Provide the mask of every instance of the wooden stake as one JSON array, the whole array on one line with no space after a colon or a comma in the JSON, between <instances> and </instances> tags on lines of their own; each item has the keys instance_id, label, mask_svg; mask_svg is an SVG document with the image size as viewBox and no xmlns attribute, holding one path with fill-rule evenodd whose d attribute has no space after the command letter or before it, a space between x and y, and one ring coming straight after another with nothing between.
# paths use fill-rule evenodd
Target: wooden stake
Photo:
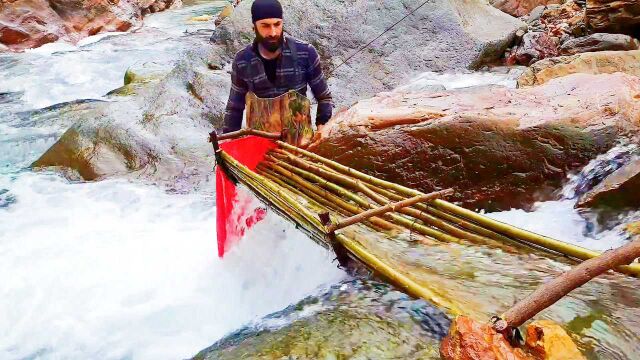
<instances>
[{"instance_id":1,"label":"wooden stake","mask_svg":"<svg viewBox=\"0 0 640 360\"><path fill-rule=\"evenodd\" d=\"M539 287L527 297L518 303L502 315L501 319L494 323L494 328L499 332L503 332L509 328L515 328L523 324L541 311L555 303L573 290L583 285L595 277L607 271L623 265L631 264L636 258L640 257L640 238L639 238L617 249L604 252L602 255L585 261L551 281Z\"/></svg>"},{"instance_id":2,"label":"wooden stake","mask_svg":"<svg viewBox=\"0 0 640 360\"><path fill-rule=\"evenodd\" d=\"M429 201L433 199L442 197L450 194L454 191L451 189L444 190L414 197L409 199L366 211L362 213L348 218L336 224L328 225L327 232L332 233L339 229L361 222L375 216L391 212L395 212L402 208L418 203Z\"/></svg>"}]
</instances>

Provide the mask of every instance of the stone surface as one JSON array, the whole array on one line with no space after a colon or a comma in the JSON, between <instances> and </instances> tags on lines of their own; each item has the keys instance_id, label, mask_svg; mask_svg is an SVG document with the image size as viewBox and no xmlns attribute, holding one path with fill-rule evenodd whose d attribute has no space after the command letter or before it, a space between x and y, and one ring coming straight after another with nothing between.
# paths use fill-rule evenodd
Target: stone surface
<instances>
[{"instance_id":1,"label":"stone surface","mask_svg":"<svg viewBox=\"0 0 640 360\"><path fill-rule=\"evenodd\" d=\"M458 316L452 325L448 336L443 340L440 351L442 360L501 360L505 359L516 360L584 360L585 358L579 351L569 335L556 323L546 320L536 321L530 324L526 328L527 339L525 345L521 348L512 346L505 340L504 336L498 333L487 323L481 323L465 316Z\"/></svg>"},{"instance_id":2,"label":"stone surface","mask_svg":"<svg viewBox=\"0 0 640 360\"><path fill-rule=\"evenodd\" d=\"M623 51L636 50L640 48L640 41L627 35L619 34L597 33L582 37L571 39L563 43L560 48L560 55L573 55L586 52L611 51Z\"/></svg>"},{"instance_id":3,"label":"stone surface","mask_svg":"<svg viewBox=\"0 0 640 360\"><path fill-rule=\"evenodd\" d=\"M595 31L603 32L624 33L640 38L640 3L636 0L587 0L586 15L588 26Z\"/></svg>"},{"instance_id":4,"label":"stone surface","mask_svg":"<svg viewBox=\"0 0 640 360\"><path fill-rule=\"evenodd\" d=\"M108 31L125 31L140 24L143 15L152 12L161 11L171 6L177 6L181 5L181 0L123 0L119 1L101 0L14 0L0 7L0 43L15 51L38 47L44 44L56 41L60 39L74 43L85 37Z\"/></svg>"},{"instance_id":5,"label":"stone surface","mask_svg":"<svg viewBox=\"0 0 640 360\"><path fill-rule=\"evenodd\" d=\"M507 13L515 17L523 16L528 14L537 7L542 5L542 6L550 4L561 4L564 0L490 0L489 2L495 7L506 13Z\"/></svg>"},{"instance_id":6,"label":"stone surface","mask_svg":"<svg viewBox=\"0 0 640 360\"><path fill-rule=\"evenodd\" d=\"M406 82L415 75L425 71L441 71L472 68L499 59L512 41L517 30L526 26L523 22L501 12L481 0L437 0L429 2L377 40L368 48L352 58L349 63L340 67L330 76L329 83L338 109L352 104L356 101L393 88ZM307 0L283 0L285 28L291 35L315 45L321 55L324 69L328 72L408 13L413 6L397 1L374 2L365 0L346 2L338 0L315 1ZM213 41L224 46L229 54L233 54L254 39L250 16L250 1L243 1L235 9L234 14L224 20L213 36Z\"/></svg>"},{"instance_id":7,"label":"stone surface","mask_svg":"<svg viewBox=\"0 0 640 360\"><path fill-rule=\"evenodd\" d=\"M515 62L522 65L530 65L544 58L553 57L558 55L558 49L559 41L551 37L546 33L542 32L531 32L524 35L522 42L515 52Z\"/></svg>"},{"instance_id":8,"label":"stone surface","mask_svg":"<svg viewBox=\"0 0 640 360\"><path fill-rule=\"evenodd\" d=\"M640 122L640 78L617 73L609 75L592 75L576 74L551 81L542 86L515 90L497 86L456 90L437 93L385 94L359 102L350 109L340 113L322 130L320 139L311 145L312 151L375 176L427 192L452 187L457 193L449 199L466 205L495 209L525 206L535 200L550 199L550 192L559 187L569 172L583 166L596 155L610 149L620 136L636 134Z\"/></svg>"},{"instance_id":9,"label":"stone surface","mask_svg":"<svg viewBox=\"0 0 640 360\"><path fill-rule=\"evenodd\" d=\"M229 75L225 70L210 70L206 61L216 58L216 50L209 47L188 54L167 75L147 78L140 82L132 81L127 85L116 90L107 98L111 101L97 103L83 113L81 117L63 134L59 140L34 163L32 167L63 167L72 169L85 180L96 180L111 176L137 178L168 186L177 190L190 190L208 181L213 163L211 145L207 143L207 134L216 126L220 126L220 116L226 103ZM153 72L159 70L152 66L149 70L137 69L138 73ZM65 111L64 107L56 111Z\"/></svg>"},{"instance_id":10,"label":"stone surface","mask_svg":"<svg viewBox=\"0 0 640 360\"><path fill-rule=\"evenodd\" d=\"M604 207L617 209L629 207L634 208L640 208L640 158L635 158L632 161L608 176L599 184L590 191L581 196L575 207L591 208L596 207Z\"/></svg>"},{"instance_id":11,"label":"stone surface","mask_svg":"<svg viewBox=\"0 0 640 360\"><path fill-rule=\"evenodd\" d=\"M310 297L280 312L270 315L259 325L249 325L227 336L195 356L194 360L280 359L423 359L438 360L439 340L446 334L450 321L445 314L422 300L414 300L384 284L363 280L354 280L333 286L329 291L316 297Z\"/></svg>"},{"instance_id":12,"label":"stone surface","mask_svg":"<svg viewBox=\"0 0 640 360\"><path fill-rule=\"evenodd\" d=\"M584 53L572 56L564 56L553 58L545 59L534 64L530 67L518 78L518 87L538 85L543 84L552 79L577 73L596 74L609 74L618 72L622 72L631 75L640 77L640 51L634 51L602 52L588 53Z\"/></svg>"}]
</instances>

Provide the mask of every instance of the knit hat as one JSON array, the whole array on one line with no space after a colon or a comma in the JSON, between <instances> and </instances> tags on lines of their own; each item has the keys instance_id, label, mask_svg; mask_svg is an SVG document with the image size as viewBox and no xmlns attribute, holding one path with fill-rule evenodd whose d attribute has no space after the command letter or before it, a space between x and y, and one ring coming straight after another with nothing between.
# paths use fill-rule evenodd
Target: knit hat
<instances>
[{"instance_id":1,"label":"knit hat","mask_svg":"<svg viewBox=\"0 0 640 360\"><path fill-rule=\"evenodd\" d=\"M278 0L255 0L252 5L251 10L253 24L260 20L272 18L283 19L283 12L282 7Z\"/></svg>"}]
</instances>

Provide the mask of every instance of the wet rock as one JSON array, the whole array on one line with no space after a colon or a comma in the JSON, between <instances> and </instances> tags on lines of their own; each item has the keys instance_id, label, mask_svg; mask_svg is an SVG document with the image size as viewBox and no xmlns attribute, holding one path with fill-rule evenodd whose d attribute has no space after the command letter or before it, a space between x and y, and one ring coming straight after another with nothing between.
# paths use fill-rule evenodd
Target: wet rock
<instances>
[{"instance_id":1,"label":"wet rock","mask_svg":"<svg viewBox=\"0 0 640 360\"><path fill-rule=\"evenodd\" d=\"M220 55L213 48L204 48L189 53L166 76L139 82L134 81L110 95L109 101L96 104L86 111L32 166L36 168L45 167L63 167L73 169L85 180L94 180L112 176L135 178L169 186L177 190L191 190L208 181L213 160L210 145L206 142L207 135L214 127L221 125L219 116L223 111L228 96L229 76L226 71L213 71L208 68L207 61ZM124 89L134 89L128 94L123 94ZM58 112L64 112L66 108L60 108Z\"/></svg>"},{"instance_id":2,"label":"wet rock","mask_svg":"<svg viewBox=\"0 0 640 360\"><path fill-rule=\"evenodd\" d=\"M181 4L181 0L124 0L120 1L100 0L13 0L10 5L0 6L0 43L15 51L38 47L44 44L56 41L60 39L74 43L81 39L101 32L116 31L125 31L140 24L143 13L146 9L153 8L159 11L167 8L172 5L177 6Z\"/></svg>"},{"instance_id":3,"label":"wet rock","mask_svg":"<svg viewBox=\"0 0 640 360\"><path fill-rule=\"evenodd\" d=\"M551 198L551 192L559 187L569 172L586 164L590 159L614 146L619 136L638 132L637 116L640 105L634 98L640 96L640 78L617 73L610 75L591 75L577 74L553 80L542 86L515 90L497 86L456 90L436 93L384 94L359 102L348 110L341 112L321 131L321 139L311 145L312 151L375 176L427 192L452 187L457 193L450 199L473 207L496 208L524 207L536 200Z\"/></svg>"},{"instance_id":4,"label":"wet rock","mask_svg":"<svg viewBox=\"0 0 640 360\"><path fill-rule=\"evenodd\" d=\"M537 7L546 5L551 4L559 4L563 2L563 0L490 0L491 4L502 11L515 17L520 17L528 14Z\"/></svg>"},{"instance_id":5,"label":"wet rock","mask_svg":"<svg viewBox=\"0 0 640 360\"><path fill-rule=\"evenodd\" d=\"M480 323L468 317L460 316L453 323L448 336L443 340L440 351L442 360L499 360L503 359L522 360L581 360L585 359L567 333L558 325L552 321L544 320L533 322L526 327L527 340L524 347L515 347L509 344L502 335L498 333L487 323Z\"/></svg>"},{"instance_id":6,"label":"wet rock","mask_svg":"<svg viewBox=\"0 0 640 360\"><path fill-rule=\"evenodd\" d=\"M618 72L622 72L631 75L640 77L640 51L634 51L601 52L589 53L584 53L572 56L564 56L546 59L535 63L524 72L518 80L518 87L538 85L543 84L552 79L577 73L596 74L609 74Z\"/></svg>"},{"instance_id":7,"label":"wet rock","mask_svg":"<svg viewBox=\"0 0 640 360\"><path fill-rule=\"evenodd\" d=\"M640 48L640 41L637 40L627 35L619 34L596 33L588 36L567 40L569 41L564 42L560 48L560 55L572 55L586 52L609 51L619 51L636 50Z\"/></svg>"},{"instance_id":8,"label":"wet rock","mask_svg":"<svg viewBox=\"0 0 640 360\"><path fill-rule=\"evenodd\" d=\"M577 202L576 207L586 208L603 207L618 209L629 207L640 208L640 178L640 158L636 158L629 163L616 171L607 177L599 184L590 191L583 195Z\"/></svg>"},{"instance_id":9,"label":"wet rock","mask_svg":"<svg viewBox=\"0 0 640 360\"><path fill-rule=\"evenodd\" d=\"M602 32L621 33L625 33L636 37L640 37L640 3L636 0L587 0L586 15L588 26L595 31Z\"/></svg>"},{"instance_id":10,"label":"wet rock","mask_svg":"<svg viewBox=\"0 0 640 360\"><path fill-rule=\"evenodd\" d=\"M247 358L256 359L344 359L348 358L377 359L439 359L438 352L439 340L446 334L450 321L443 313L422 300L414 300L384 284L362 280L355 280L333 286L328 292L317 297L310 297L282 311L268 316L256 325L246 327L227 336L195 356L193 360L218 360Z\"/></svg>"},{"instance_id":11,"label":"wet rock","mask_svg":"<svg viewBox=\"0 0 640 360\"><path fill-rule=\"evenodd\" d=\"M349 106L358 100L400 86L413 76L426 71L442 71L460 69L476 68L487 62L499 59L513 39L517 30L526 26L523 22L501 12L481 0L438 0L428 2L413 15L406 19L334 72L329 81L337 107ZM299 0L284 0L283 4L285 16L285 26L289 34L313 44L319 51L327 73L410 11L404 4L396 1L374 2L369 1L347 2L336 0L321 1ZM212 37L212 41L225 47L228 54L233 54L254 39L250 16L250 1L244 1L237 6L233 14L222 22Z\"/></svg>"},{"instance_id":12,"label":"wet rock","mask_svg":"<svg viewBox=\"0 0 640 360\"><path fill-rule=\"evenodd\" d=\"M521 43L516 50L514 54L515 58L515 63L523 65L530 65L544 58L553 57L558 55L558 50L559 40L554 38L543 32L530 32L525 34Z\"/></svg>"}]
</instances>

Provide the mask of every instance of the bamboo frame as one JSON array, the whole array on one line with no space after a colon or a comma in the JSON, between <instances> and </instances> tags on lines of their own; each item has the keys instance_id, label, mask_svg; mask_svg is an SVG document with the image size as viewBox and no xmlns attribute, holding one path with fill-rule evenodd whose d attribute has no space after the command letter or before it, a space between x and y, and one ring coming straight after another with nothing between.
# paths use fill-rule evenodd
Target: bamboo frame
<instances>
[{"instance_id":1,"label":"bamboo frame","mask_svg":"<svg viewBox=\"0 0 640 360\"><path fill-rule=\"evenodd\" d=\"M440 199L436 199L430 203L435 207L477 224L490 230L545 250L563 254L581 260L587 260L599 256L600 253L574 245L566 243L541 235L528 231L520 229L487 217ZM298 148L278 140L277 144L283 148L320 162L341 173L385 189L393 191L407 197L411 197L423 194L422 192L383 180L379 179L320 156L303 149ZM640 278L640 263L617 267L617 271Z\"/></svg>"}]
</instances>

